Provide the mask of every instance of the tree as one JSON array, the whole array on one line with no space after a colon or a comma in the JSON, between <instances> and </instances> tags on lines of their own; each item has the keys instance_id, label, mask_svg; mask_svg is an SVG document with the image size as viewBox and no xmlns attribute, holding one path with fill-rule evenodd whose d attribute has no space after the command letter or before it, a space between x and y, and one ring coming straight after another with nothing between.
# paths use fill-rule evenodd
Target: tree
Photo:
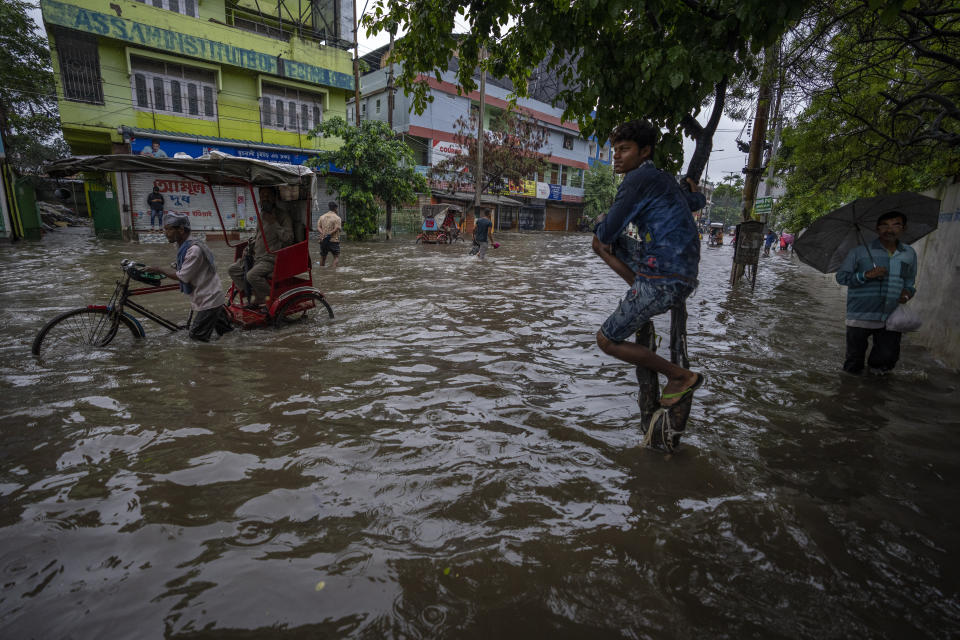
<instances>
[{"instance_id":1,"label":"tree","mask_svg":"<svg viewBox=\"0 0 960 640\"><path fill-rule=\"evenodd\" d=\"M726 98L726 87L731 78L756 78L758 71L756 55L801 16L806 2L783 0L672 0L625 3L618 0L572 0L568 2L532 2L528 0L470 1L464 4L433 0L378 0L371 14L363 18L369 33L379 33L399 24L407 33L395 46L395 56L404 62L398 81L409 92L413 92L415 109L422 111L428 99L425 74L439 75L455 50L458 56L457 81L466 92L475 89L474 71L481 65L495 76L510 78L518 95L526 96L528 74L542 62L561 79L555 103L565 105L564 118L577 120L584 137L594 133L602 140L620 122L643 116L665 131L657 150L657 163L666 170L678 171L682 156L681 133L697 140L696 151L686 174L699 181ZM695 118L703 105L712 100L713 106L707 126L701 126ZM453 34L456 20L465 16L471 21L467 34Z\"/></svg>"},{"instance_id":2,"label":"tree","mask_svg":"<svg viewBox=\"0 0 960 640\"><path fill-rule=\"evenodd\" d=\"M743 177L738 175L729 175L714 189L711 198L710 221L716 222L722 221L726 227L737 224L741 221L741 205L744 182Z\"/></svg>"},{"instance_id":3,"label":"tree","mask_svg":"<svg viewBox=\"0 0 960 640\"><path fill-rule=\"evenodd\" d=\"M799 25L788 51L789 68L797 88L807 96L806 108L783 134L783 153L775 167L785 177L786 195L779 204L791 228L798 229L850 199L883 193L925 190L960 172L960 4L924 0L907 3L891 3L881 10L868 0L842 0L821 3L810 17Z\"/></svg>"},{"instance_id":4,"label":"tree","mask_svg":"<svg viewBox=\"0 0 960 640\"><path fill-rule=\"evenodd\" d=\"M21 173L37 173L44 162L67 155L67 148L62 138L56 99L56 91L47 40L27 13L34 6L22 0L4 0L0 5L0 50L4 51L7 62L0 66L0 129L9 162Z\"/></svg>"},{"instance_id":5,"label":"tree","mask_svg":"<svg viewBox=\"0 0 960 640\"><path fill-rule=\"evenodd\" d=\"M376 233L378 216L381 211L380 202L396 205L414 201L417 193L429 193L426 179L414 170L415 160L412 150L401 140L395 136L386 123L374 120L363 121L359 127L350 126L342 117L337 116L325 121L310 133L310 137L339 138L344 142L337 151L320 151L317 157L307 162L327 178L327 182L347 209L347 218L342 226L349 237L360 240ZM347 171L345 175L330 172L331 165Z\"/></svg>"},{"instance_id":6,"label":"tree","mask_svg":"<svg viewBox=\"0 0 960 640\"><path fill-rule=\"evenodd\" d=\"M617 191L618 181L610 165L599 162L595 162L585 175L584 198L585 204L583 214L584 218L590 221L595 220L598 216L607 212L613 203Z\"/></svg>"},{"instance_id":7,"label":"tree","mask_svg":"<svg viewBox=\"0 0 960 640\"><path fill-rule=\"evenodd\" d=\"M509 110L492 119L490 129L484 131L481 193L489 191L499 193L505 191L511 182L519 184L546 168L545 155L539 152L547 141L547 131L533 120ZM478 119L474 113L468 120L461 116L455 123L454 142L465 149L464 153L456 154L436 164L429 172L432 184L443 185L452 190L461 190L468 185L471 190L476 186L478 143Z\"/></svg>"}]
</instances>

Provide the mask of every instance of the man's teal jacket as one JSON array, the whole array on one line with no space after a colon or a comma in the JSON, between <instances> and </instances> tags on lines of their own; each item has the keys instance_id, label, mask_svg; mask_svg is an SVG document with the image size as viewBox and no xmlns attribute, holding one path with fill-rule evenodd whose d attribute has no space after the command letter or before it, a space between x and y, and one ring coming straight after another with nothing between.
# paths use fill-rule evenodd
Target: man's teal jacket
<instances>
[{"instance_id":1,"label":"man's teal jacket","mask_svg":"<svg viewBox=\"0 0 960 640\"><path fill-rule=\"evenodd\" d=\"M848 286L847 301L847 319L884 322L897 306L899 298L903 289L908 290L912 296L915 292L915 282L917 271L917 257L914 248L899 242L896 251L890 256L878 238L868 245L869 251L861 244L850 251L836 275L837 283ZM875 263L877 267L885 267L888 271L887 275L879 279L866 279L864 273L872 269Z\"/></svg>"}]
</instances>

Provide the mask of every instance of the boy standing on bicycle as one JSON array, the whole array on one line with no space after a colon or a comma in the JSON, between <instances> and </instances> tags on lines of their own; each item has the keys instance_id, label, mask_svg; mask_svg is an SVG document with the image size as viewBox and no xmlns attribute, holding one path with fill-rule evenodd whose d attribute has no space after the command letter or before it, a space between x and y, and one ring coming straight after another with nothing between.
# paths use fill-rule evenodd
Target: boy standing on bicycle
<instances>
[{"instance_id":1,"label":"boy standing on bicycle","mask_svg":"<svg viewBox=\"0 0 960 640\"><path fill-rule=\"evenodd\" d=\"M163 216L163 231L169 242L177 242L178 251L174 269L163 267L148 267L145 271L163 274L180 282L180 291L190 296L192 312L189 334L191 339L205 342L209 340L214 330L220 335L233 330L224 305L225 300L220 279L217 273L212 252L205 244L189 238L191 231L190 220L187 215L170 211Z\"/></svg>"},{"instance_id":2,"label":"boy standing on bicycle","mask_svg":"<svg viewBox=\"0 0 960 640\"><path fill-rule=\"evenodd\" d=\"M656 168L651 160L659 132L650 122L636 120L619 125L610 136L614 154L614 171L625 175L610 211L599 218L594 230L593 249L610 268L630 285L624 297L597 333L597 342L602 351L621 360L664 375L668 379L661 396L661 407L673 406L703 383L703 376L668 361L642 345L626 341L649 320L684 302L697 285L699 254L699 237L691 212L704 206L705 199L689 178L687 190L682 190L674 178ZM620 241L628 249L621 260L613 246Z\"/></svg>"}]
</instances>

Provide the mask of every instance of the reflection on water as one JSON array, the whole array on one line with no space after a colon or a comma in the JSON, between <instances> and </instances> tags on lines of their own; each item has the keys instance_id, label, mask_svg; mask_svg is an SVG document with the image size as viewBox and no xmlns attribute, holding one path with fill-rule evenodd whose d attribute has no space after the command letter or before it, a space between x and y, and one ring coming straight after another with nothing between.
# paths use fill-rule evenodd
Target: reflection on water
<instances>
[{"instance_id":1,"label":"reflection on water","mask_svg":"<svg viewBox=\"0 0 960 640\"><path fill-rule=\"evenodd\" d=\"M469 246L415 246L410 239L344 246L342 268L315 270L337 316L323 325L232 333L206 346L146 323L147 338L131 349L105 349L78 359L39 364L28 355L35 330L61 310L106 300L123 256L154 264L174 257L167 245L130 245L58 231L39 244L8 245L0 254L3 273L0 516L0 626L10 638L272 637L286 630L297 637L632 637L950 637L959 634L956 483L960 481L959 380L906 338L901 367L888 378L851 378L838 373L843 341L843 294L830 280L779 254L763 260L755 291L726 286L731 248L703 249L701 286L689 302L691 361L708 375L679 453L670 456L640 448L632 371L595 348L594 333L624 289L590 253L588 235L506 234L484 264L465 256ZM149 301L174 319L187 316L186 298L164 293ZM214 247L224 276L231 252Z\"/></svg>"}]
</instances>

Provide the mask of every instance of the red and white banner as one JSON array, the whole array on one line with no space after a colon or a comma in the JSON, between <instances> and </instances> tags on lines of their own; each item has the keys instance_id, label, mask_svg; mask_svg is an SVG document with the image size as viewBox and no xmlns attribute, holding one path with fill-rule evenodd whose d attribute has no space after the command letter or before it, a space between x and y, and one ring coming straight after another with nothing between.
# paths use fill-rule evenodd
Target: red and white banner
<instances>
[{"instance_id":1,"label":"red and white banner","mask_svg":"<svg viewBox=\"0 0 960 640\"><path fill-rule=\"evenodd\" d=\"M435 165L453 156L467 153L467 147L453 142L445 142L434 139L432 144L431 165Z\"/></svg>"},{"instance_id":2,"label":"red and white banner","mask_svg":"<svg viewBox=\"0 0 960 640\"><path fill-rule=\"evenodd\" d=\"M165 212L177 212L190 216L191 228L195 230L221 230L221 220L214 205L214 193L224 226L227 230L256 228L256 216L249 202L250 192L246 187L224 186L214 186L212 195L210 187L202 183L185 179L179 176L166 174L134 174L129 175L132 221L135 229L148 231L151 227L150 212L147 198L155 186L164 199L163 208Z\"/></svg>"}]
</instances>

